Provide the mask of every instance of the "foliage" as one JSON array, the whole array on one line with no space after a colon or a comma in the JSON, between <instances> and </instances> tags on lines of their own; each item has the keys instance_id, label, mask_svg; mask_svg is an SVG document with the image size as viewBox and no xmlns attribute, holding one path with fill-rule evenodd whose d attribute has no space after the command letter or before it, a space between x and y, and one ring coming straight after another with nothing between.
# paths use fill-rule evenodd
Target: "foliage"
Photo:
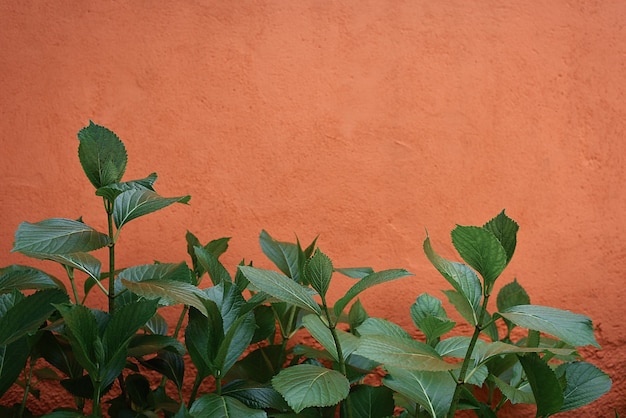
<instances>
[{"instance_id":1,"label":"foliage","mask_svg":"<svg viewBox=\"0 0 626 418\"><path fill-rule=\"evenodd\" d=\"M19 225L13 250L40 260L50 260L63 266L68 278L65 282L33 267L15 265L0 269L0 396L16 383L25 389L21 405L0 407L3 416L32 417L27 407L30 397L46 396L37 388L41 380L54 379L73 396L76 404L51 411L44 417L55 418L89 416L194 418L199 417L453 417L458 409L473 409L478 417L494 417L506 402L536 404L537 416L548 416L591 403L608 391L612 383L606 373L580 359L576 347L597 345L589 317L549 307L531 305L529 296L516 280L501 287L496 296L496 311L490 312L489 302L499 277L512 258L516 245L518 225L503 212L482 226L457 226L452 232L452 243L464 262L448 261L437 254L427 236L423 246L427 258L452 287L444 291L447 301L474 330L471 336L448 336L455 328L440 299L428 294L418 295L409 313L419 339L391 321L369 316L357 296L377 285L412 275L404 269L336 268L330 258L317 247L317 238L307 246L275 240L265 231L260 232L260 247L278 271L260 269L242 261L232 276L219 258L228 248L228 237L204 243L188 231L186 239L190 262L160 263L119 268L116 264L116 247L123 225L175 203L188 203L190 196L163 198L153 188L157 176L153 173L140 180L122 181L128 160L124 144L109 129L91 123L78 133L80 162L96 193L103 200L108 229L103 233L79 220L55 218ZM332 306L326 297L338 273L355 282ZM179 306L181 317L172 331L158 311L167 306ZM87 296L96 288L109 300L105 312L87 304ZM92 252L107 247L106 272ZM194 382L190 391L182 390L186 375ZM185 355L193 362L193 371L185 368ZM476 394L480 387L487 392L486 400Z\"/></svg>"}]
</instances>

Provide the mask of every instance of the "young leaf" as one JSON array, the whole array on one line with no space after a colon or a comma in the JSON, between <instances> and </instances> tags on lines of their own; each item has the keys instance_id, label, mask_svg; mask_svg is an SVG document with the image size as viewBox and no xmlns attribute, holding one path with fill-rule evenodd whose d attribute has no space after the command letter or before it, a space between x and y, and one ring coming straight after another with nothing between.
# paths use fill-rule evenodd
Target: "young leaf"
<instances>
[{"instance_id":1,"label":"young leaf","mask_svg":"<svg viewBox=\"0 0 626 418\"><path fill-rule=\"evenodd\" d=\"M189 203L190 195L170 198L165 198L150 190L141 190L131 189L120 194L115 200L113 215L115 224L118 229L130 221L137 218L159 210L175 203Z\"/></svg>"},{"instance_id":2,"label":"young leaf","mask_svg":"<svg viewBox=\"0 0 626 418\"><path fill-rule=\"evenodd\" d=\"M316 406L319 407L331 406L336 404L345 399L348 395L350 387L349 381L339 372L322 367L308 364L300 364L282 370L279 374L272 379L272 385L285 399L289 405L296 413L300 413L304 408Z\"/></svg>"},{"instance_id":3,"label":"young leaf","mask_svg":"<svg viewBox=\"0 0 626 418\"><path fill-rule=\"evenodd\" d=\"M406 370L401 367L389 368L389 374L383 378L383 384L388 387L420 405L433 417L444 417L448 412L456 386L455 380L446 372L434 372L410 370Z\"/></svg>"},{"instance_id":4,"label":"young leaf","mask_svg":"<svg viewBox=\"0 0 626 418\"><path fill-rule=\"evenodd\" d=\"M502 245L495 235L489 231L480 227L466 226L458 226L451 232L453 244L463 259L483 277L486 289L490 290L497 279L506 266L508 261L506 252Z\"/></svg>"},{"instance_id":5,"label":"young leaf","mask_svg":"<svg viewBox=\"0 0 626 418\"><path fill-rule=\"evenodd\" d=\"M0 347L7 345L29 334L36 332L39 328L48 318L56 308L52 305L67 302L68 298L67 294L59 289L45 289L37 292L29 296L22 298L10 307L4 314L0 316Z\"/></svg>"},{"instance_id":6,"label":"young leaf","mask_svg":"<svg viewBox=\"0 0 626 418\"><path fill-rule=\"evenodd\" d=\"M507 255L507 263L511 260L516 246L516 235L519 229L519 225L505 214L504 209L503 211L484 225L483 228L489 231L499 240Z\"/></svg>"},{"instance_id":7,"label":"young leaf","mask_svg":"<svg viewBox=\"0 0 626 418\"><path fill-rule=\"evenodd\" d=\"M560 412L576 409L588 404L594 401L602 396L610 390L612 383L611 378L605 373L590 363L582 362L562 363L555 371L558 377L565 376L566 386L563 393L564 402Z\"/></svg>"},{"instance_id":8,"label":"young leaf","mask_svg":"<svg viewBox=\"0 0 626 418\"><path fill-rule=\"evenodd\" d=\"M333 271L333 266L330 259L318 249L313 256L313 257L308 260L305 265L305 275L306 281L310 283L313 288L324 298L328 290Z\"/></svg>"},{"instance_id":9,"label":"young leaf","mask_svg":"<svg viewBox=\"0 0 626 418\"><path fill-rule=\"evenodd\" d=\"M422 331L425 335L429 344L432 342L433 344L443 335L448 332L454 327L455 323L448 318L446 313L438 299L428 294L421 294L416 301L411 307L411 317L416 327Z\"/></svg>"},{"instance_id":10,"label":"young leaf","mask_svg":"<svg viewBox=\"0 0 626 418\"><path fill-rule=\"evenodd\" d=\"M516 324L522 327L550 334L573 346L581 346L592 345L601 348L595 339L591 320L588 316L572 313L572 312L549 307L533 305L517 305L509 308L499 313L503 317Z\"/></svg>"},{"instance_id":11,"label":"young leaf","mask_svg":"<svg viewBox=\"0 0 626 418\"><path fill-rule=\"evenodd\" d=\"M220 396L216 394L210 393L204 395L196 400L190 408L189 413L193 418L204 418L208 417L215 418L267 418L267 414L263 411L249 408L238 400L228 396Z\"/></svg>"},{"instance_id":12,"label":"young leaf","mask_svg":"<svg viewBox=\"0 0 626 418\"><path fill-rule=\"evenodd\" d=\"M502 287L498 293L497 298L497 307L499 311L503 311L511 307L518 305L530 305L530 297L520 284L514 278L514 281Z\"/></svg>"},{"instance_id":13,"label":"young leaf","mask_svg":"<svg viewBox=\"0 0 626 418\"><path fill-rule=\"evenodd\" d=\"M62 218L53 218L35 223L21 222L15 234L15 241L14 248L10 251L15 252L45 254L68 254L78 252L87 252L101 248L109 244L109 237L105 234L101 233L81 222Z\"/></svg>"},{"instance_id":14,"label":"young leaf","mask_svg":"<svg viewBox=\"0 0 626 418\"><path fill-rule=\"evenodd\" d=\"M65 290L65 285L58 279L38 269L32 267L20 265L13 265L0 269L0 294L11 292L15 289L20 290L32 289L39 290L49 288L57 288Z\"/></svg>"},{"instance_id":15,"label":"young leaf","mask_svg":"<svg viewBox=\"0 0 626 418\"><path fill-rule=\"evenodd\" d=\"M535 398L537 406L536 417L546 417L560 411L564 401L563 392L557 376L547 363L542 360L537 354L528 354L519 358Z\"/></svg>"},{"instance_id":16,"label":"young leaf","mask_svg":"<svg viewBox=\"0 0 626 418\"><path fill-rule=\"evenodd\" d=\"M354 333L357 328L366 320L370 317L369 316L358 298L351 306L348 315L348 320L351 332Z\"/></svg>"},{"instance_id":17,"label":"young leaf","mask_svg":"<svg viewBox=\"0 0 626 418\"><path fill-rule=\"evenodd\" d=\"M101 196L112 202L115 200L118 195L127 190L150 190L154 191L153 186L157 178L157 173L151 173L147 178L119 183L110 184L110 185L102 187L96 190L96 195Z\"/></svg>"},{"instance_id":18,"label":"young leaf","mask_svg":"<svg viewBox=\"0 0 626 418\"><path fill-rule=\"evenodd\" d=\"M288 277L269 270L265 270L247 266L239 266L239 268L250 282L258 289L280 300L303 308L317 314L321 314L321 309L310 294L309 289L297 283Z\"/></svg>"},{"instance_id":19,"label":"young leaf","mask_svg":"<svg viewBox=\"0 0 626 418\"><path fill-rule=\"evenodd\" d=\"M335 303L334 310L336 316L339 317L348 303L360 293L365 290L379 284L405 277L414 275L411 273L402 269L393 269L379 272L373 273L361 279L349 289L347 293Z\"/></svg>"},{"instance_id":20,"label":"young leaf","mask_svg":"<svg viewBox=\"0 0 626 418\"><path fill-rule=\"evenodd\" d=\"M127 162L127 154L124 145L120 140L115 133L104 127L97 125L90 121L89 125L78 132L78 138L80 142L78 150L79 159L85 174L96 189L114 183L118 183L124 174Z\"/></svg>"}]
</instances>

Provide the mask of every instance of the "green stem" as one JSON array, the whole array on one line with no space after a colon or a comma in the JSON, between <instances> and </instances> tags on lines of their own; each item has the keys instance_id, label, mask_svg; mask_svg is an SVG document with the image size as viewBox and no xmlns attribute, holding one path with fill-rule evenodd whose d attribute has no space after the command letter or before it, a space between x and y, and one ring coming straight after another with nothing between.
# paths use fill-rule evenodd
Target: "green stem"
<instances>
[{"instance_id":1,"label":"green stem","mask_svg":"<svg viewBox=\"0 0 626 418\"><path fill-rule=\"evenodd\" d=\"M199 374L196 374L196 377L193 385L188 404L189 409L190 408L195 400L197 395L198 390L202 381L202 379Z\"/></svg>"},{"instance_id":2,"label":"green stem","mask_svg":"<svg viewBox=\"0 0 626 418\"><path fill-rule=\"evenodd\" d=\"M448 414L448 418L453 418L457 409L460 399L462 390L471 359L472 354L477 342L478 338L484 327L482 323L484 317L487 310L487 306L490 294L485 294L477 322L460 370L455 390Z\"/></svg>"},{"instance_id":3,"label":"green stem","mask_svg":"<svg viewBox=\"0 0 626 418\"><path fill-rule=\"evenodd\" d=\"M76 286L74 274L74 269L66 265L64 265L67 274L70 281L73 293L75 300L76 305L80 304Z\"/></svg>"},{"instance_id":4,"label":"green stem","mask_svg":"<svg viewBox=\"0 0 626 418\"><path fill-rule=\"evenodd\" d=\"M28 395L30 391L33 372L34 365L36 360L32 357L31 357L29 366L29 370L27 378L25 383L24 394L21 405L19 411L19 418L23 416L28 398Z\"/></svg>"},{"instance_id":5,"label":"green stem","mask_svg":"<svg viewBox=\"0 0 626 418\"><path fill-rule=\"evenodd\" d=\"M116 238L114 234L113 221L113 203L105 198L105 208L107 213L108 229L108 233L110 241L109 246L109 280L108 303L108 310L111 314L115 312L115 263L115 246Z\"/></svg>"}]
</instances>

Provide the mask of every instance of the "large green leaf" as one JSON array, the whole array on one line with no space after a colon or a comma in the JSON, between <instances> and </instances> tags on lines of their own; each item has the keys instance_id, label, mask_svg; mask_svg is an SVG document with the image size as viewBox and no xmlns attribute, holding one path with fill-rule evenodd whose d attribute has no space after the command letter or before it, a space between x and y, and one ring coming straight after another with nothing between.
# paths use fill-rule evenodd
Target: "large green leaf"
<instances>
[{"instance_id":1,"label":"large green leaf","mask_svg":"<svg viewBox=\"0 0 626 418\"><path fill-rule=\"evenodd\" d=\"M382 379L384 385L422 406L431 416L437 418L446 416L452 400L456 386L456 382L448 372L434 372L410 370L406 370L401 367L389 368L389 374Z\"/></svg>"},{"instance_id":2,"label":"large green leaf","mask_svg":"<svg viewBox=\"0 0 626 418\"><path fill-rule=\"evenodd\" d=\"M65 291L65 285L58 279L38 269L32 267L20 265L12 265L0 269L0 294L11 292L15 289L20 290L32 289L39 290L49 288L59 288Z\"/></svg>"},{"instance_id":3,"label":"large green leaf","mask_svg":"<svg viewBox=\"0 0 626 418\"><path fill-rule=\"evenodd\" d=\"M119 229L125 224L134 219L157 211L170 205L176 203L188 203L191 197L189 195L170 198L161 197L156 192L149 190L140 190L133 189L123 192L115 198L113 215L116 227Z\"/></svg>"},{"instance_id":4,"label":"large green leaf","mask_svg":"<svg viewBox=\"0 0 626 418\"><path fill-rule=\"evenodd\" d=\"M164 263L140 265L127 268L123 270L119 273L118 277L134 282L138 282L148 280L153 280L157 279L167 281L173 281L190 284L192 281L192 273L186 263L183 262L179 263Z\"/></svg>"},{"instance_id":5,"label":"large green leaf","mask_svg":"<svg viewBox=\"0 0 626 418\"><path fill-rule=\"evenodd\" d=\"M517 237L517 233L519 229L519 225L513 220L506 215L504 209L503 211L484 225L483 228L489 231L499 240L507 255L507 264L511 259L516 247Z\"/></svg>"},{"instance_id":6,"label":"large green leaf","mask_svg":"<svg viewBox=\"0 0 626 418\"><path fill-rule=\"evenodd\" d=\"M81 365L94 378L98 377L99 365L104 362L104 354L101 340L99 335L98 326L94 313L86 307L81 305L58 304L56 307L63 317L65 326L69 331L67 334L68 340L72 346L72 350L77 360ZM99 349L95 347L99 344Z\"/></svg>"},{"instance_id":7,"label":"large green leaf","mask_svg":"<svg viewBox=\"0 0 626 418\"><path fill-rule=\"evenodd\" d=\"M205 315L208 315L202 300L204 296L201 290L190 284L182 282L156 279L137 282L133 282L125 279L121 279L120 283L129 290L138 295L150 299L160 299L161 303L168 305L183 304L192 306L199 310Z\"/></svg>"},{"instance_id":8,"label":"large green leaf","mask_svg":"<svg viewBox=\"0 0 626 418\"><path fill-rule=\"evenodd\" d=\"M365 290L379 284L405 277L414 275L411 273L402 269L392 269L379 272L373 273L361 279L350 288L345 295L336 302L334 308L335 315L339 317L348 303L360 293Z\"/></svg>"},{"instance_id":9,"label":"large green leaf","mask_svg":"<svg viewBox=\"0 0 626 418\"><path fill-rule=\"evenodd\" d=\"M482 286L478 277L475 272L466 265L461 263L449 261L439 256L434 250L431 245L429 237L424 240L423 248L426 255L429 260L440 273L454 288L458 297L448 294L448 298L456 298L454 304L455 306L463 316L472 325L478 324L478 314L481 308L482 294Z\"/></svg>"},{"instance_id":10,"label":"large green leaf","mask_svg":"<svg viewBox=\"0 0 626 418\"><path fill-rule=\"evenodd\" d=\"M305 263L305 273L306 281L310 283L313 288L324 298L328 290L333 272L333 265L331 260L323 253L318 249L312 257Z\"/></svg>"},{"instance_id":11,"label":"large green leaf","mask_svg":"<svg viewBox=\"0 0 626 418\"><path fill-rule=\"evenodd\" d=\"M264 230L262 230L260 236L260 244L263 252L278 268L282 272L287 276L299 283L301 282L299 267L299 255L300 253L296 244L278 241L274 239Z\"/></svg>"},{"instance_id":12,"label":"large green leaf","mask_svg":"<svg viewBox=\"0 0 626 418\"><path fill-rule=\"evenodd\" d=\"M0 346L0 397L12 386L21 373L30 354L29 344L26 337L22 337L7 345Z\"/></svg>"},{"instance_id":13,"label":"large green leaf","mask_svg":"<svg viewBox=\"0 0 626 418\"><path fill-rule=\"evenodd\" d=\"M555 371L558 377L565 376L566 386L563 393L564 402L560 412L576 409L588 404L598 399L610 390L612 385L611 378L605 373L592 364L585 362L562 363Z\"/></svg>"},{"instance_id":14,"label":"large green leaf","mask_svg":"<svg viewBox=\"0 0 626 418\"><path fill-rule=\"evenodd\" d=\"M100 282L101 263L97 258L90 254L85 252L79 252L63 254L48 254L42 253L24 252L24 254L37 259L55 261L61 264L81 271L87 274L91 278L96 281Z\"/></svg>"},{"instance_id":15,"label":"large green leaf","mask_svg":"<svg viewBox=\"0 0 626 418\"><path fill-rule=\"evenodd\" d=\"M185 343L191 359L197 369L200 376L205 377L216 371L215 360L220 346L224 338L224 331L221 316L217 306L212 300L204 300L206 315L194 308L190 309L188 315L188 324L185 330Z\"/></svg>"},{"instance_id":16,"label":"large green leaf","mask_svg":"<svg viewBox=\"0 0 626 418\"><path fill-rule=\"evenodd\" d=\"M214 286L224 281L232 282L232 278L226 269L218 259L218 257L202 246L196 246L194 249L194 255L197 261L200 271L206 271L211 279Z\"/></svg>"},{"instance_id":17,"label":"large green leaf","mask_svg":"<svg viewBox=\"0 0 626 418\"><path fill-rule=\"evenodd\" d=\"M261 410L257 410L247 407L237 399L227 396L221 396L211 393L202 396L195 401L189 410L189 414L194 418L205 418L209 417L214 418L266 418L267 414Z\"/></svg>"},{"instance_id":18,"label":"large green leaf","mask_svg":"<svg viewBox=\"0 0 626 418\"><path fill-rule=\"evenodd\" d=\"M232 325L239 317L242 312L242 308L246 302L244 298L236 286L235 286L229 281L222 282L217 285L203 290L204 297L215 302L220 312L223 324L224 333L228 332Z\"/></svg>"},{"instance_id":19,"label":"large green leaf","mask_svg":"<svg viewBox=\"0 0 626 418\"><path fill-rule=\"evenodd\" d=\"M393 416L394 408L393 392L388 388L384 386L372 386L360 384L352 388L348 397L352 410L352 418L383 418Z\"/></svg>"},{"instance_id":20,"label":"large green leaf","mask_svg":"<svg viewBox=\"0 0 626 418\"><path fill-rule=\"evenodd\" d=\"M284 369L276 376L272 380L272 384L277 391L283 396L291 408L297 413L308 407L322 407L334 405L345 399L348 395L350 387L349 381L339 372L326 368L308 364L300 364L295 366Z\"/></svg>"},{"instance_id":21,"label":"large green leaf","mask_svg":"<svg viewBox=\"0 0 626 418\"><path fill-rule=\"evenodd\" d=\"M451 232L453 244L462 258L482 276L485 281L485 286L489 291L497 279L506 266L508 262L507 254L503 246L493 233L486 229L480 227L468 226L458 226Z\"/></svg>"},{"instance_id":22,"label":"large green leaf","mask_svg":"<svg viewBox=\"0 0 626 418\"><path fill-rule=\"evenodd\" d=\"M411 340L413 339L410 334L400 326L394 323L381 318L370 317L366 319L357 329L358 334L362 336L371 335L380 335Z\"/></svg>"},{"instance_id":23,"label":"large green leaf","mask_svg":"<svg viewBox=\"0 0 626 418\"><path fill-rule=\"evenodd\" d=\"M54 304L63 303L68 301L68 297L66 293L59 289L44 289L24 298L21 298L12 305L4 314L0 316L0 347L10 344L29 334L34 333L48 318L55 310Z\"/></svg>"},{"instance_id":24,"label":"large green leaf","mask_svg":"<svg viewBox=\"0 0 626 418\"><path fill-rule=\"evenodd\" d=\"M80 162L85 173L89 180L97 189L104 186L119 182L124 174L127 162L127 154L124 145L114 132L102 126L96 125L91 120L89 125L78 132L79 145L78 152Z\"/></svg>"},{"instance_id":25,"label":"large green leaf","mask_svg":"<svg viewBox=\"0 0 626 418\"><path fill-rule=\"evenodd\" d=\"M361 335L358 347L355 353L369 359L383 364L387 367L401 367L407 370L438 371L447 371L456 368L455 365L446 362L440 358L438 353L431 347L418 341L385 335Z\"/></svg>"},{"instance_id":26,"label":"large green leaf","mask_svg":"<svg viewBox=\"0 0 626 418\"><path fill-rule=\"evenodd\" d=\"M150 175L143 179L128 181L129 182L116 183L96 189L96 195L104 197L112 203L118 195L127 190L150 190L154 191L153 186L157 178L157 173L151 173Z\"/></svg>"},{"instance_id":27,"label":"large green leaf","mask_svg":"<svg viewBox=\"0 0 626 418\"><path fill-rule=\"evenodd\" d=\"M547 363L540 358L537 354L528 354L519 358L533 393L537 406L536 417L545 417L559 412L563 405L564 401L563 392L557 376Z\"/></svg>"},{"instance_id":28,"label":"large green leaf","mask_svg":"<svg viewBox=\"0 0 626 418\"><path fill-rule=\"evenodd\" d=\"M42 254L69 254L77 252L87 252L101 248L109 244L109 237L105 234L99 232L87 225L81 222L69 219L61 218L52 218L35 223L21 222L15 234L15 239L14 248L10 251L15 252Z\"/></svg>"},{"instance_id":29,"label":"large green leaf","mask_svg":"<svg viewBox=\"0 0 626 418\"><path fill-rule=\"evenodd\" d=\"M303 325L311 334L330 354L335 361L339 361L339 357L337 352L337 348L331 332L327 325L316 315L312 314L307 314L302 320ZM358 342L358 338L349 333L340 330L336 330L344 359L348 357L357 348Z\"/></svg>"},{"instance_id":30,"label":"large green leaf","mask_svg":"<svg viewBox=\"0 0 626 418\"><path fill-rule=\"evenodd\" d=\"M220 375L225 375L249 346L251 340L255 330L256 325L254 320L254 316L252 312L248 312L236 320L230 327L226 333L220 345L214 362L215 366L219 371Z\"/></svg>"},{"instance_id":31,"label":"large green leaf","mask_svg":"<svg viewBox=\"0 0 626 418\"><path fill-rule=\"evenodd\" d=\"M321 314L321 309L310 293L309 289L297 283L288 277L273 271L260 269L247 266L239 266L239 268L250 282L258 289L280 300L297 306L317 314Z\"/></svg>"},{"instance_id":32,"label":"large green leaf","mask_svg":"<svg viewBox=\"0 0 626 418\"><path fill-rule=\"evenodd\" d=\"M600 348L594 336L593 328L591 319L587 316L573 313L572 312L549 307L533 305L517 305L509 308L499 313L503 317L516 324L523 327L534 330L547 333L559 338L569 344L575 346L582 346L591 345Z\"/></svg>"}]
</instances>

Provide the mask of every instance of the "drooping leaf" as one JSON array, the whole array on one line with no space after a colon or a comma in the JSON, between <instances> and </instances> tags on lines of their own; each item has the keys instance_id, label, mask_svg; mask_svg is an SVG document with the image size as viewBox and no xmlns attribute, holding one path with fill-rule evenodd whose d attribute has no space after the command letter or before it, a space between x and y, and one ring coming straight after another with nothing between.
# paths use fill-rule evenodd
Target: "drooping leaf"
<instances>
[{"instance_id":1,"label":"drooping leaf","mask_svg":"<svg viewBox=\"0 0 626 418\"><path fill-rule=\"evenodd\" d=\"M266 418L267 414L261 410L256 410L248 407L235 398L227 396L220 396L216 394L210 393L202 396L195 401L189 410L189 414L194 418L205 418L209 417L214 418Z\"/></svg>"},{"instance_id":2,"label":"drooping leaf","mask_svg":"<svg viewBox=\"0 0 626 418\"><path fill-rule=\"evenodd\" d=\"M113 215L116 227L119 229L125 224L134 219L157 211L170 205L176 203L188 203L191 197L189 195L170 198L165 198L150 190L140 190L133 189L120 193L115 200L114 210Z\"/></svg>"},{"instance_id":3,"label":"drooping leaf","mask_svg":"<svg viewBox=\"0 0 626 418\"><path fill-rule=\"evenodd\" d=\"M336 302L334 308L335 315L339 317L349 302L356 297L359 293L376 285L401 278L414 275L411 273L402 269L392 269L373 273L361 279L350 288L345 295Z\"/></svg>"},{"instance_id":4,"label":"drooping leaf","mask_svg":"<svg viewBox=\"0 0 626 418\"><path fill-rule=\"evenodd\" d=\"M97 196L101 196L112 202L115 200L118 195L127 190L150 190L154 191L153 186L157 179L157 173L151 173L150 175L143 179L134 180L125 182L111 184L97 189L96 194Z\"/></svg>"},{"instance_id":5,"label":"drooping leaf","mask_svg":"<svg viewBox=\"0 0 626 418\"><path fill-rule=\"evenodd\" d=\"M446 293L448 297L463 316L472 325L476 325L478 321L478 316L482 299L482 286L475 272L465 264L449 261L439 256L432 247L428 236L423 243L423 248L426 255L429 260L445 279L454 287L456 296L450 292Z\"/></svg>"},{"instance_id":6,"label":"drooping leaf","mask_svg":"<svg viewBox=\"0 0 626 418\"><path fill-rule=\"evenodd\" d=\"M410 370L406 370L401 367L394 367L389 369L389 374L383 378L383 384L423 407L432 417L442 417L446 416L452 400L456 386L455 380L446 372L434 372Z\"/></svg>"},{"instance_id":7,"label":"drooping leaf","mask_svg":"<svg viewBox=\"0 0 626 418\"><path fill-rule=\"evenodd\" d=\"M511 259L516 247L517 237L517 233L519 229L519 225L513 220L506 215L504 209L503 211L484 225L483 228L489 231L499 240L507 255L507 264Z\"/></svg>"},{"instance_id":8,"label":"drooping leaf","mask_svg":"<svg viewBox=\"0 0 626 418\"><path fill-rule=\"evenodd\" d=\"M305 275L306 279L317 292L324 298L328 290L333 272L333 268L332 261L323 253L318 249L310 259L305 263Z\"/></svg>"},{"instance_id":9,"label":"drooping leaf","mask_svg":"<svg viewBox=\"0 0 626 418\"><path fill-rule=\"evenodd\" d=\"M59 289L44 289L24 298L22 298L10 307L0 318L0 346L8 345L27 335L35 332L48 318L55 310L54 304L63 303L68 301L68 295Z\"/></svg>"},{"instance_id":10,"label":"drooping leaf","mask_svg":"<svg viewBox=\"0 0 626 418\"><path fill-rule=\"evenodd\" d=\"M310 311L314 313L321 314L321 310L319 306L315 301L307 288L297 283L290 278L273 271L260 269L247 266L240 266L239 268L250 282L258 289L278 299Z\"/></svg>"},{"instance_id":11,"label":"drooping leaf","mask_svg":"<svg viewBox=\"0 0 626 418\"><path fill-rule=\"evenodd\" d=\"M360 384L352 388L348 397L352 406L352 418L383 418L393 416L394 408L393 392L388 388L384 386L372 386Z\"/></svg>"},{"instance_id":12,"label":"drooping leaf","mask_svg":"<svg viewBox=\"0 0 626 418\"><path fill-rule=\"evenodd\" d=\"M563 392L564 401L560 411L561 412L577 409L594 401L601 397L611 389L612 383L611 378L601 370L588 362L577 362L565 363L558 366L555 372L558 377L564 376L566 382L566 386Z\"/></svg>"},{"instance_id":13,"label":"drooping leaf","mask_svg":"<svg viewBox=\"0 0 626 418\"><path fill-rule=\"evenodd\" d=\"M119 182L124 174L127 162L127 154L124 145L114 132L102 126L96 125L91 120L89 125L81 129L78 133L79 144L78 153L81 165L87 177L96 189L115 183Z\"/></svg>"},{"instance_id":14,"label":"drooping leaf","mask_svg":"<svg viewBox=\"0 0 626 418\"><path fill-rule=\"evenodd\" d=\"M65 291L65 285L58 279L38 269L32 267L20 265L12 265L0 269L0 294L11 292L15 289L20 290L32 289L39 290L49 288L59 288Z\"/></svg>"},{"instance_id":15,"label":"drooping leaf","mask_svg":"<svg viewBox=\"0 0 626 418\"><path fill-rule=\"evenodd\" d=\"M493 233L486 229L480 227L464 226L459 225L451 232L453 244L463 259L482 276L485 281L485 288L491 289L496 280L504 269L508 263L507 254L505 250L500 242Z\"/></svg>"},{"instance_id":16,"label":"drooping leaf","mask_svg":"<svg viewBox=\"0 0 626 418\"><path fill-rule=\"evenodd\" d=\"M97 258L90 254L85 252L79 252L63 254L52 254L28 252L23 252L24 254L37 259L54 261L66 266L76 269L85 273L92 279L98 281L100 280L101 268L101 263Z\"/></svg>"},{"instance_id":17,"label":"drooping leaf","mask_svg":"<svg viewBox=\"0 0 626 418\"><path fill-rule=\"evenodd\" d=\"M21 222L15 234L15 241L14 248L10 251L15 252L42 254L69 254L77 252L87 252L101 248L109 244L109 237L105 234L99 232L87 225L81 222L69 219L61 218L53 218L35 223Z\"/></svg>"},{"instance_id":18,"label":"drooping leaf","mask_svg":"<svg viewBox=\"0 0 626 418\"><path fill-rule=\"evenodd\" d=\"M121 283L129 290L134 293L149 299L160 299L161 303L168 305L183 304L192 306L201 311L204 315L208 314L202 301L203 293L196 287L190 284L176 281L160 280L147 280L139 282L133 282L125 279L121 279Z\"/></svg>"},{"instance_id":19,"label":"drooping leaf","mask_svg":"<svg viewBox=\"0 0 626 418\"><path fill-rule=\"evenodd\" d=\"M329 369L309 364L300 364L282 370L279 374L272 379L272 384L277 391L283 396L291 408L297 413L308 407L321 407L334 405L345 399L348 395L350 386L349 381L339 372Z\"/></svg>"},{"instance_id":20,"label":"drooping leaf","mask_svg":"<svg viewBox=\"0 0 626 418\"><path fill-rule=\"evenodd\" d=\"M533 393L537 406L536 417L545 417L559 412L563 405L564 401L563 392L557 376L547 363L542 360L537 354L528 354L519 358Z\"/></svg>"},{"instance_id":21,"label":"drooping leaf","mask_svg":"<svg viewBox=\"0 0 626 418\"><path fill-rule=\"evenodd\" d=\"M522 327L538 331L547 333L559 338L569 344L575 346L582 346L591 345L600 348L594 336L593 328L591 319L584 315L576 314L571 312L550 307L534 305L517 305L509 308L499 313L503 317L516 324Z\"/></svg>"}]
</instances>

